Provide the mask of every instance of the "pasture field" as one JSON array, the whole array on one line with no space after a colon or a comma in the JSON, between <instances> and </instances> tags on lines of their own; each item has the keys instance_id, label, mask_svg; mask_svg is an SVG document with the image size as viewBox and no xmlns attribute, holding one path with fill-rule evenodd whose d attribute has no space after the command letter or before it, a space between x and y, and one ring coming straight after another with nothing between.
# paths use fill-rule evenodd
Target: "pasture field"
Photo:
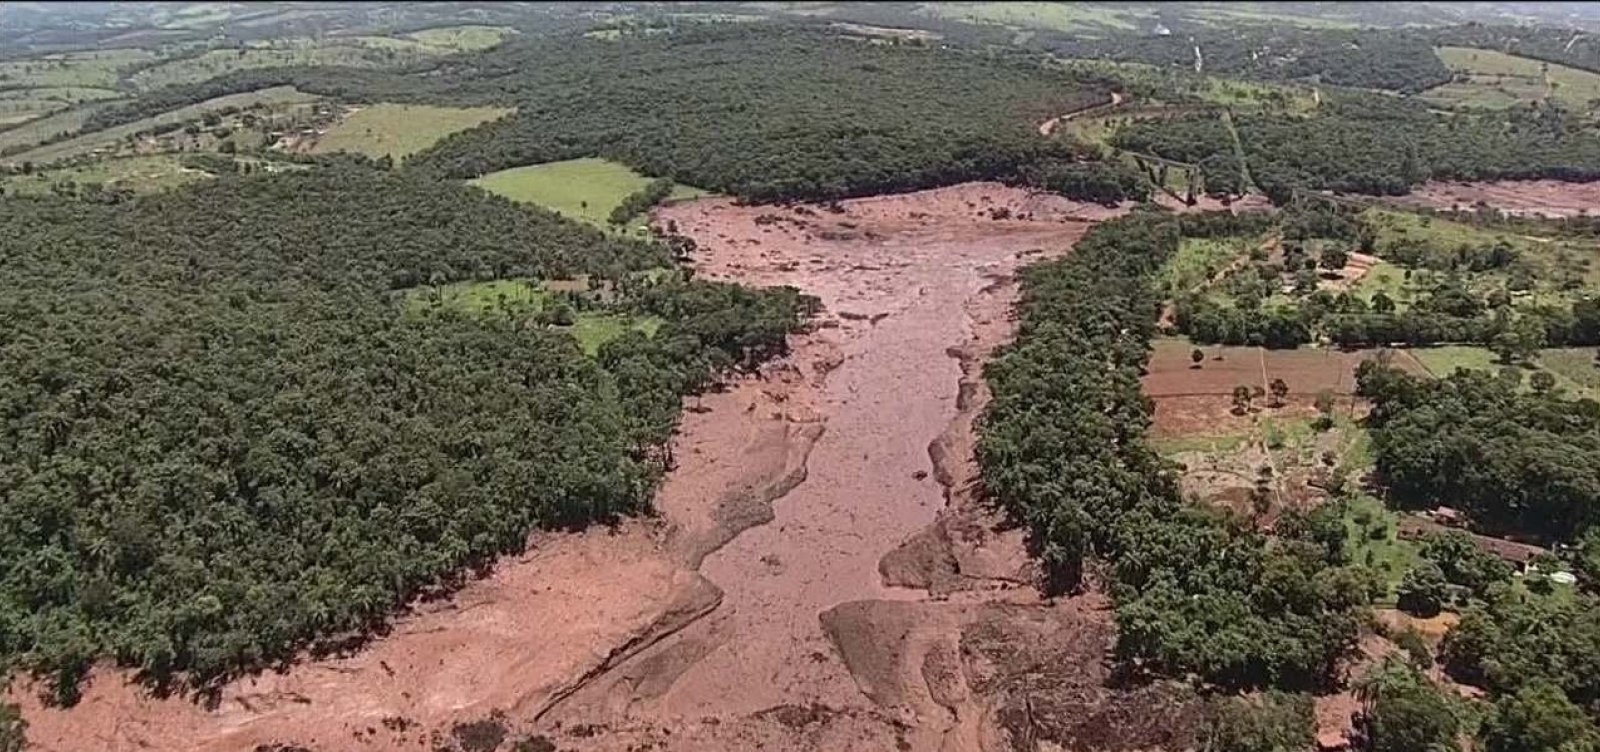
<instances>
[{"instance_id":1,"label":"pasture field","mask_svg":"<svg viewBox=\"0 0 1600 752\"><path fill-rule=\"evenodd\" d=\"M409 39L381 37L334 37L321 40L298 38L252 43L241 48L213 49L196 56L175 58L141 70L130 77L131 84L142 90L201 81L234 71L286 66L339 66L361 68L381 68L402 66L454 51L450 48L436 46Z\"/></svg>"},{"instance_id":2,"label":"pasture field","mask_svg":"<svg viewBox=\"0 0 1600 752\"><path fill-rule=\"evenodd\" d=\"M1004 3L941 3L924 6L924 12L940 17L1025 28L1030 27L1073 32L1114 31L1130 31L1154 24L1154 14L1147 10L1095 7L1074 3L1026 2Z\"/></svg>"},{"instance_id":3,"label":"pasture field","mask_svg":"<svg viewBox=\"0 0 1600 752\"><path fill-rule=\"evenodd\" d=\"M462 52L486 49L497 45L516 32L506 26L461 25L432 28L405 34L404 38L432 47L451 52Z\"/></svg>"},{"instance_id":4,"label":"pasture field","mask_svg":"<svg viewBox=\"0 0 1600 752\"><path fill-rule=\"evenodd\" d=\"M70 181L78 185L97 184L107 187L125 187L141 193L157 191L211 177L205 172L182 167L175 155L149 155L99 160L83 166L37 171L29 175L15 175L0 179L0 184L8 195L42 195L51 193L56 184Z\"/></svg>"},{"instance_id":5,"label":"pasture field","mask_svg":"<svg viewBox=\"0 0 1600 752\"><path fill-rule=\"evenodd\" d=\"M1452 82L1424 92L1426 98L1444 105L1501 108L1552 98L1577 111L1592 110L1591 102L1600 97L1600 74L1496 51L1447 46L1438 48L1435 53L1451 69L1466 76L1468 80Z\"/></svg>"},{"instance_id":6,"label":"pasture field","mask_svg":"<svg viewBox=\"0 0 1600 752\"><path fill-rule=\"evenodd\" d=\"M1600 369L1594 348L1550 348L1542 350L1528 364L1514 367L1521 373L1523 389L1529 388L1530 377L1534 372L1543 371L1554 375L1556 387L1564 391L1570 396L1600 399ZM1500 372L1507 368L1488 348L1472 346L1441 346L1429 348L1417 348L1413 352L1418 360L1435 376L1444 377L1459 369Z\"/></svg>"},{"instance_id":7,"label":"pasture field","mask_svg":"<svg viewBox=\"0 0 1600 752\"><path fill-rule=\"evenodd\" d=\"M0 128L22 123L60 111L83 102L120 97L114 90L86 87L43 87L37 88L0 90Z\"/></svg>"},{"instance_id":8,"label":"pasture field","mask_svg":"<svg viewBox=\"0 0 1600 752\"><path fill-rule=\"evenodd\" d=\"M538 205L566 216L604 227L608 226L608 216L627 196L645 187L651 179L617 163L597 158L583 158L572 160L513 168L488 174L471 182L478 187L514 200ZM707 194L703 191L687 186L677 186L667 200L698 197Z\"/></svg>"},{"instance_id":9,"label":"pasture field","mask_svg":"<svg viewBox=\"0 0 1600 752\"><path fill-rule=\"evenodd\" d=\"M144 49L111 49L80 52L64 53L23 60L0 62L0 86L8 88L55 88L64 87L113 89L118 86L123 70L131 66L155 60L158 54Z\"/></svg>"},{"instance_id":10,"label":"pasture field","mask_svg":"<svg viewBox=\"0 0 1600 752\"><path fill-rule=\"evenodd\" d=\"M160 127L186 123L200 118L205 114L231 107L243 109L258 105L270 108L285 108L319 102L320 97L300 92L292 87L282 86L220 97L115 127L82 135L63 141L43 146L5 158L7 163L19 163L29 161L40 164L92 153L98 150L117 150L136 134Z\"/></svg>"},{"instance_id":11,"label":"pasture field","mask_svg":"<svg viewBox=\"0 0 1600 752\"><path fill-rule=\"evenodd\" d=\"M587 283L582 281L543 281L523 279L506 279L414 288L406 292L404 299L406 309L415 314L437 307L479 315L502 313L515 316L530 316L545 310L556 302L554 291L558 289L587 289ZM631 329L653 337L663 322L654 316L637 316L605 311L579 311L574 313L570 324L553 326L572 335L586 354L594 356L602 345L621 336Z\"/></svg>"},{"instance_id":12,"label":"pasture field","mask_svg":"<svg viewBox=\"0 0 1600 752\"><path fill-rule=\"evenodd\" d=\"M389 156L397 161L429 146L446 136L504 116L512 110L492 107L470 108L457 108L420 105L378 104L360 108L342 118L317 140L311 151L317 153L348 151L375 158Z\"/></svg>"},{"instance_id":13,"label":"pasture field","mask_svg":"<svg viewBox=\"0 0 1600 752\"><path fill-rule=\"evenodd\" d=\"M1429 371L1406 350L1345 350L1305 347L1292 350L1271 350L1257 347L1199 346L1204 358L1197 368L1190 358L1195 346L1185 338L1170 337L1156 339L1142 388L1156 403L1152 437L1162 440L1190 437L1227 437L1249 431L1253 417L1233 415L1231 396L1236 386L1267 389L1274 380L1281 378L1290 389L1283 405L1275 412L1286 419L1308 420L1316 415L1314 405L1316 394L1327 389L1345 409L1353 404L1355 369L1366 360L1388 356L1396 366L1418 375Z\"/></svg>"},{"instance_id":14,"label":"pasture field","mask_svg":"<svg viewBox=\"0 0 1600 752\"><path fill-rule=\"evenodd\" d=\"M1518 254L1518 262L1532 277L1532 292L1550 302L1558 302L1582 293L1579 288L1600 283L1600 252L1591 241L1574 238L1534 238L1410 212L1370 208L1361 215L1363 220L1376 231L1374 250L1379 257L1387 256L1398 246L1409 243L1420 243L1446 252L1461 247L1509 246ZM1390 263L1383 263L1356 286L1369 298L1374 289L1383 289L1398 302L1409 301L1418 286L1425 286L1434 274L1427 270L1413 270L1414 282L1403 281L1404 270ZM1469 286L1482 293L1506 285L1508 272L1503 269L1463 273Z\"/></svg>"},{"instance_id":15,"label":"pasture field","mask_svg":"<svg viewBox=\"0 0 1600 752\"><path fill-rule=\"evenodd\" d=\"M0 154L19 152L39 145L61 134L73 134L83 127L84 122L98 109L117 100L104 100L71 108L33 119L10 128L0 131Z\"/></svg>"}]
</instances>

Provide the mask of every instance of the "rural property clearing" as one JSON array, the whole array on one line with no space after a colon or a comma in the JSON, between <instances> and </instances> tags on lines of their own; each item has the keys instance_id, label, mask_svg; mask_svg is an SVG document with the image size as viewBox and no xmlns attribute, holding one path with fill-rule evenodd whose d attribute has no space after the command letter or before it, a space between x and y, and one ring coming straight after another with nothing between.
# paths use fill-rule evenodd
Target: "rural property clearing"
<instances>
[{"instance_id":1,"label":"rural property clearing","mask_svg":"<svg viewBox=\"0 0 1600 752\"><path fill-rule=\"evenodd\" d=\"M1467 78L1429 89L1424 97L1441 105L1504 108L1552 98L1573 110L1586 111L1592 108L1591 102L1600 97L1600 74L1495 51L1449 46L1437 48L1436 53L1448 67Z\"/></svg>"},{"instance_id":2,"label":"rural property clearing","mask_svg":"<svg viewBox=\"0 0 1600 752\"><path fill-rule=\"evenodd\" d=\"M315 153L346 151L377 158L388 156L397 161L426 148L446 136L504 116L512 110L495 107L459 108L422 105L378 104L353 110L318 138L311 150Z\"/></svg>"},{"instance_id":3,"label":"rural property clearing","mask_svg":"<svg viewBox=\"0 0 1600 752\"><path fill-rule=\"evenodd\" d=\"M514 200L538 205L568 216L600 226L607 226L608 215L629 195L645 187L651 179L617 163L597 158L577 159L508 169L489 174L471 182L479 187ZM668 198L672 200L705 196L706 192L687 186L677 186Z\"/></svg>"}]
</instances>

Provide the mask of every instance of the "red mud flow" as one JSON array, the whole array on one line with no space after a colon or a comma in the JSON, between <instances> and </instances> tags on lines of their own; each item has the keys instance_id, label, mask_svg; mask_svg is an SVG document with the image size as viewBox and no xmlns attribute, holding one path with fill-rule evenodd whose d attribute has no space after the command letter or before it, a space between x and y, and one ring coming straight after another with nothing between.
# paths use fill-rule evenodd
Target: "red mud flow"
<instances>
[{"instance_id":1,"label":"red mud flow","mask_svg":"<svg viewBox=\"0 0 1600 752\"><path fill-rule=\"evenodd\" d=\"M825 309L812 331L793 338L793 354L722 392L691 399L674 450L678 463L657 497L659 517L574 535L545 535L452 598L398 618L392 632L346 658L307 660L228 685L210 710L183 698L153 699L114 669L96 670L79 706L65 710L42 707L27 686L11 692L25 707L29 736L38 750L204 750L220 752L509 748L519 738L536 750L773 750L1002 749L1021 737L1102 748L1150 748L1172 742L1187 712L1156 689L1107 691L1102 658L1113 633L1104 603L1092 597L1042 602L1020 536L975 502L971 423L988 396L979 376L988 353L1011 336L1016 269L1038 258L1064 253L1095 222L1121 213L994 184L979 183L823 206L748 207L713 198L663 207L654 219L696 239L699 274L754 285L791 284L821 299Z\"/></svg>"}]
</instances>

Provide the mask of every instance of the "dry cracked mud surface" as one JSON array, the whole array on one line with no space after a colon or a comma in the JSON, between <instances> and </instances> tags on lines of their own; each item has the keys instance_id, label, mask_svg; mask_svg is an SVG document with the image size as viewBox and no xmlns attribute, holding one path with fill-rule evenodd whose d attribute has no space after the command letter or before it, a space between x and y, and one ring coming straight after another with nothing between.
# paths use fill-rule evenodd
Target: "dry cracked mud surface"
<instances>
[{"instance_id":1,"label":"dry cracked mud surface","mask_svg":"<svg viewBox=\"0 0 1600 752\"><path fill-rule=\"evenodd\" d=\"M182 698L154 699L117 670L96 670L78 707L42 708L28 686L11 692L26 707L30 739L42 750L193 749L223 751L449 749L608 750L986 750L1047 748L1144 749L1177 744L1187 709L1158 688L1110 690L1104 656L1113 634L1107 603L1093 596L1051 600L1040 597L1023 534L979 502L972 425L988 398L980 368L993 349L1011 337L1016 270L1035 259L1064 254L1094 223L1122 212L994 184L976 183L826 206L740 206L721 198L663 206L653 220L696 238L699 275L756 285L792 285L820 298L825 309L810 331L793 337L791 355L717 392L691 399L673 450L678 463L657 496L658 516L584 534L538 534L524 555L508 559L446 601L418 605L386 634L348 657L307 660L224 686L212 708Z\"/></svg>"}]
</instances>

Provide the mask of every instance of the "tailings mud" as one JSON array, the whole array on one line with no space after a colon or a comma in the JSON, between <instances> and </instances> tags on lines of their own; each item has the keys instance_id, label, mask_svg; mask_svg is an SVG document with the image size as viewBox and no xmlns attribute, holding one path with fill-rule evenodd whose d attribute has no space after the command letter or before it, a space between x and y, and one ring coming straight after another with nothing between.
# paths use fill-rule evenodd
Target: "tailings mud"
<instances>
[{"instance_id":1,"label":"tailings mud","mask_svg":"<svg viewBox=\"0 0 1600 752\"><path fill-rule=\"evenodd\" d=\"M533 749L834 750L1031 748L1041 738L1111 749L1159 747L1176 724L1164 699L1105 690L1102 662L1112 632L1105 604L1090 598L1041 601L1022 535L977 502L972 423L987 398L980 367L990 351L1011 336L1016 270L1038 259L1063 253L1096 222L1121 212L990 183L841 202L836 206L748 207L714 198L663 207L654 221L696 239L699 274L754 285L790 284L820 298L826 308L810 332L793 337L791 355L717 393L691 399L673 449L678 465L657 496L658 517L576 535L546 535L447 602L419 606L388 634L347 658L310 660L228 685L210 710L182 698L154 700L113 669L96 671L79 707L42 709L25 686L11 693L26 704L30 738L44 750L195 749L234 752L294 745L311 750L463 749L476 738L460 724L485 721ZM1038 695L1052 681L1060 696Z\"/></svg>"}]
</instances>

